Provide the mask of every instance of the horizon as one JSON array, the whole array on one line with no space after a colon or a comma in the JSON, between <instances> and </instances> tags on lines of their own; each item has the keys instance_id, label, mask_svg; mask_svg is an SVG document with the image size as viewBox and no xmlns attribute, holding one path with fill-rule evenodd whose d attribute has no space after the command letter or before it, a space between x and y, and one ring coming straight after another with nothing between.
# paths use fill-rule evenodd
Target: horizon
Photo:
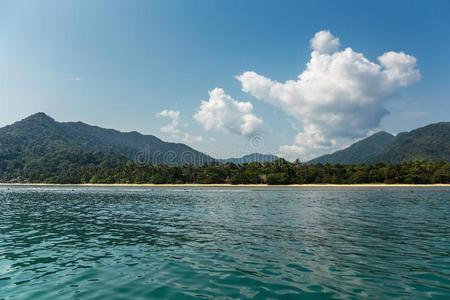
<instances>
[{"instance_id":1,"label":"horizon","mask_svg":"<svg viewBox=\"0 0 450 300\"><path fill-rule=\"evenodd\" d=\"M195 8L184 2L136 2L132 5L103 1L34 2L7 1L0 3L0 80L0 128L40 111L61 122L76 121L125 132L136 131L146 135L151 134L165 141L183 143L204 153L218 153L222 157L234 151L268 153L283 157L295 155L304 161L342 149L378 131L386 131L394 135L433 123L448 121L450 87L446 86L445 79L450 78L450 61L447 57L450 47L450 18L444 14L450 10L450 3L445 1L419 2L398 1L386 10L387 0L371 4L287 1L282 4L270 2L216 2L200 1ZM251 141L256 138L263 144L254 150ZM59 17L52 17L55 6L59 11Z\"/></svg>"}]
</instances>

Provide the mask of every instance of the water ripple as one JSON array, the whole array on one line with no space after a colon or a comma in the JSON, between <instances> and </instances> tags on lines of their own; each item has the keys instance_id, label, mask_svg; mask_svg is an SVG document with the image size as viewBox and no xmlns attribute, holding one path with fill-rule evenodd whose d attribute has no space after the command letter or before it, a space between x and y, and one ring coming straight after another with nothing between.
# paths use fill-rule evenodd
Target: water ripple
<instances>
[{"instance_id":1,"label":"water ripple","mask_svg":"<svg viewBox=\"0 0 450 300\"><path fill-rule=\"evenodd\" d=\"M92 188L12 188L0 187L0 299L144 299L153 298L187 299L210 298L232 299L253 298L262 299L359 299L363 298L434 299L448 299L450 288L450 188L417 189L412 194L409 189L316 189L304 190L190 189Z\"/></svg>"}]
</instances>

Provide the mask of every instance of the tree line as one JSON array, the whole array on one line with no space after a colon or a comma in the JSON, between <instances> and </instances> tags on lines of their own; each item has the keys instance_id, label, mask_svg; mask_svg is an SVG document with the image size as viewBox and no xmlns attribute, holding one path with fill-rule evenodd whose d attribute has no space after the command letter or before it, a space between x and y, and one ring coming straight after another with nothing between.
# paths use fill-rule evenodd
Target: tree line
<instances>
[{"instance_id":1,"label":"tree line","mask_svg":"<svg viewBox=\"0 0 450 300\"><path fill-rule=\"evenodd\" d=\"M47 160L14 170L14 172L0 169L0 182L28 182L77 184L84 183L105 183L112 184L116 183L187 184L266 184L273 185L296 184L373 184L379 183L392 184L399 183L414 184L450 183L450 163L446 162L418 161L395 164L386 163L352 165L336 164L304 164L297 161L291 162L280 159L274 162L260 163L248 163L240 165L229 163L224 164L212 163L201 166L186 165L178 166L143 164L137 164L132 161L113 163L106 161L97 161L80 165L75 163L67 164L52 164Z\"/></svg>"}]
</instances>

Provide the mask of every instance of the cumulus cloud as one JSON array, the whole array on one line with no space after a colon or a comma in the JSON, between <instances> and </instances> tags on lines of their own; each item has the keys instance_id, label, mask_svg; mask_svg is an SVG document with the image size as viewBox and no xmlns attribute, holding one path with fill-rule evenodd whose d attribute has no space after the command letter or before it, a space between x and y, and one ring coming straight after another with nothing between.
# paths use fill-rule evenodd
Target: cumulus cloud
<instances>
[{"instance_id":1,"label":"cumulus cloud","mask_svg":"<svg viewBox=\"0 0 450 300\"><path fill-rule=\"evenodd\" d=\"M248 137L261 132L263 120L254 114L253 113L253 105L249 102L240 102L235 100L230 96L225 93L223 89L219 88L215 88L209 92L209 101L202 101L198 112L193 117L207 130L222 130L234 134Z\"/></svg>"},{"instance_id":2,"label":"cumulus cloud","mask_svg":"<svg viewBox=\"0 0 450 300\"><path fill-rule=\"evenodd\" d=\"M312 159L315 155L324 153L337 146L337 142L335 138L330 139L326 139L322 132L313 125L309 123L306 127L304 131L297 134L293 145L285 145L281 146L278 155L286 158L289 160L293 160L299 158L299 154L301 154L303 160L307 160Z\"/></svg>"},{"instance_id":3,"label":"cumulus cloud","mask_svg":"<svg viewBox=\"0 0 450 300\"><path fill-rule=\"evenodd\" d=\"M324 31L317 32L314 37L310 40L310 45L311 49L320 53L329 54L334 52L338 49L340 45L339 38L335 37L328 31L322 30Z\"/></svg>"},{"instance_id":4,"label":"cumulus cloud","mask_svg":"<svg viewBox=\"0 0 450 300\"><path fill-rule=\"evenodd\" d=\"M160 128L160 131L164 133L169 134L172 138L181 140L186 143L192 143L204 141L202 136L195 136L183 131L183 129L188 125L181 123L181 115L179 111L169 110L164 110L155 115L158 117L170 119L170 123Z\"/></svg>"},{"instance_id":5,"label":"cumulus cloud","mask_svg":"<svg viewBox=\"0 0 450 300\"><path fill-rule=\"evenodd\" d=\"M175 136L181 133L180 124L180 113L179 111L167 110L163 110L157 114L157 117L162 117L167 118L171 120L170 124L164 126L160 128L161 132L170 134L171 136Z\"/></svg>"},{"instance_id":6,"label":"cumulus cloud","mask_svg":"<svg viewBox=\"0 0 450 300\"><path fill-rule=\"evenodd\" d=\"M299 151L301 155L308 156L320 149L331 149L338 148L346 141L364 137L372 130L379 127L381 120L388 112L384 106L386 100L397 94L400 88L407 86L419 80L421 76L419 71L416 67L416 58L401 52L389 51L378 57L378 62L372 62L363 55L350 48L339 51L339 39L335 37L328 31L322 31L317 33L310 42L312 51L310 60L307 64L305 70L299 75L297 79L284 82L278 82L252 71L245 72L236 78L241 82L243 91L250 93L255 97L272 105L279 107L297 120L303 129L297 136L294 145L281 147L281 150Z\"/></svg>"}]
</instances>

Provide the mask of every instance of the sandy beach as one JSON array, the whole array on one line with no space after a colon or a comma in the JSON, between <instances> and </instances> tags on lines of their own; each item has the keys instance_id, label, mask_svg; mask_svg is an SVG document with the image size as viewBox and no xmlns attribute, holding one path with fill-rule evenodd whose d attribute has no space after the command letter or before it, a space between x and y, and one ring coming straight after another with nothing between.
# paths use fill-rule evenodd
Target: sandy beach
<instances>
[{"instance_id":1,"label":"sandy beach","mask_svg":"<svg viewBox=\"0 0 450 300\"><path fill-rule=\"evenodd\" d=\"M0 183L0 186L33 186L37 187L42 186L59 186L82 187L151 187L156 188L160 187L171 188L171 187L178 188L235 188L237 187L242 188L407 188L415 188L424 187L428 188L433 187L450 187L450 184L303 184L281 185L253 184L63 184L41 183Z\"/></svg>"}]
</instances>

